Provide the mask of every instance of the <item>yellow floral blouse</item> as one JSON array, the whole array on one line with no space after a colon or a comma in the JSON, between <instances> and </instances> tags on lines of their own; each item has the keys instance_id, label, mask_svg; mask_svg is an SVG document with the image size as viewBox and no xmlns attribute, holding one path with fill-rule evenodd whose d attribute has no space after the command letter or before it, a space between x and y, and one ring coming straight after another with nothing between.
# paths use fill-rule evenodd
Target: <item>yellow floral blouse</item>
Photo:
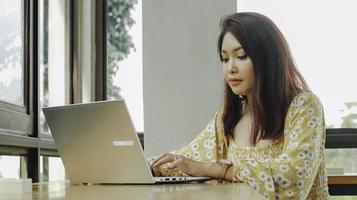
<instances>
[{"instance_id":1,"label":"yellow floral blouse","mask_svg":"<svg viewBox=\"0 0 357 200\"><path fill-rule=\"evenodd\" d=\"M191 143L179 150L172 152L198 161L211 162L221 159L227 159L233 162L233 182L244 182L260 193L268 199L330 199L328 191L326 170L325 169L325 130L323 108L318 98L313 94L309 92L305 92L297 95L290 104L285 122L284 131L284 137L265 146L247 147L239 147L235 145L234 141L227 141L223 132L223 126L221 118L222 111L218 111L213 119L208 125ZM160 171L163 176L174 176L184 175L176 170L167 170L166 166L161 166Z\"/></svg>"}]
</instances>

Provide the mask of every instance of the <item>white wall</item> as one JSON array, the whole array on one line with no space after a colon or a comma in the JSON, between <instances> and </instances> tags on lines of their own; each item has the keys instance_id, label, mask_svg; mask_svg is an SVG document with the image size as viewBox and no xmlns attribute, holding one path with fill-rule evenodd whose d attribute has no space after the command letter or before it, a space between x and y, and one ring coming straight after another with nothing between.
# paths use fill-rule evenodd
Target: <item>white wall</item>
<instances>
[{"instance_id":1,"label":"white wall","mask_svg":"<svg viewBox=\"0 0 357 200\"><path fill-rule=\"evenodd\" d=\"M143 0L143 79L144 101L144 123L145 153L150 156L163 152L167 152L178 148L190 142L207 124L213 117L215 112L221 104L223 95L223 80L216 47L219 33L219 22L222 16L236 12L236 0L227 0L223 1L217 0Z\"/></svg>"}]
</instances>

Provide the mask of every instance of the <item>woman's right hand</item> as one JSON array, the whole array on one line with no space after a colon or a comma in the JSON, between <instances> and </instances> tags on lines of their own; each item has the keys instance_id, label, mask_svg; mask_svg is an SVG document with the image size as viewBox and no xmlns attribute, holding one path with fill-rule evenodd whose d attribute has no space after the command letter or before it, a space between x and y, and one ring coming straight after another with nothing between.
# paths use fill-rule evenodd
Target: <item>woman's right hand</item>
<instances>
[{"instance_id":1,"label":"woman's right hand","mask_svg":"<svg viewBox=\"0 0 357 200\"><path fill-rule=\"evenodd\" d=\"M155 176L161 176L160 168L161 164L164 164L168 162L173 162L174 160L173 154L167 153L162 153L157 156L151 157L148 161L149 166L154 177ZM158 163L162 163L160 164L158 165Z\"/></svg>"}]
</instances>

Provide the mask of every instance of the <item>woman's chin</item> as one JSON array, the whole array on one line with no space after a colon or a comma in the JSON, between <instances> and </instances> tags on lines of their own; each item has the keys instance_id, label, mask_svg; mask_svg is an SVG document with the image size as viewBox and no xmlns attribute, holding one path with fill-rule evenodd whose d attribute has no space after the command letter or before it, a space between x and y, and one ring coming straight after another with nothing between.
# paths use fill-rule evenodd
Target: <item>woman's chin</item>
<instances>
[{"instance_id":1,"label":"woman's chin","mask_svg":"<svg viewBox=\"0 0 357 200\"><path fill-rule=\"evenodd\" d=\"M232 88L231 88L233 93L236 95L244 95L246 94L242 91L238 89Z\"/></svg>"}]
</instances>

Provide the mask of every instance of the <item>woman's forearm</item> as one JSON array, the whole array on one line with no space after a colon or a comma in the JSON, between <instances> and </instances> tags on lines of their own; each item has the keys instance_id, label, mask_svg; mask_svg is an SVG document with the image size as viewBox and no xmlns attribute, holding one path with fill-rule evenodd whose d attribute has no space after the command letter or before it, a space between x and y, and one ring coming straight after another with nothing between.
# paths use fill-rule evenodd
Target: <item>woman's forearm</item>
<instances>
[{"instance_id":1,"label":"woman's forearm","mask_svg":"<svg viewBox=\"0 0 357 200\"><path fill-rule=\"evenodd\" d=\"M233 177L233 169L234 169L233 165L228 167L229 168L216 164L218 163L208 163L208 164L205 170L204 168L205 174L204 172L205 176L211 177L215 179L225 180L228 181L232 181Z\"/></svg>"}]
</instances>

